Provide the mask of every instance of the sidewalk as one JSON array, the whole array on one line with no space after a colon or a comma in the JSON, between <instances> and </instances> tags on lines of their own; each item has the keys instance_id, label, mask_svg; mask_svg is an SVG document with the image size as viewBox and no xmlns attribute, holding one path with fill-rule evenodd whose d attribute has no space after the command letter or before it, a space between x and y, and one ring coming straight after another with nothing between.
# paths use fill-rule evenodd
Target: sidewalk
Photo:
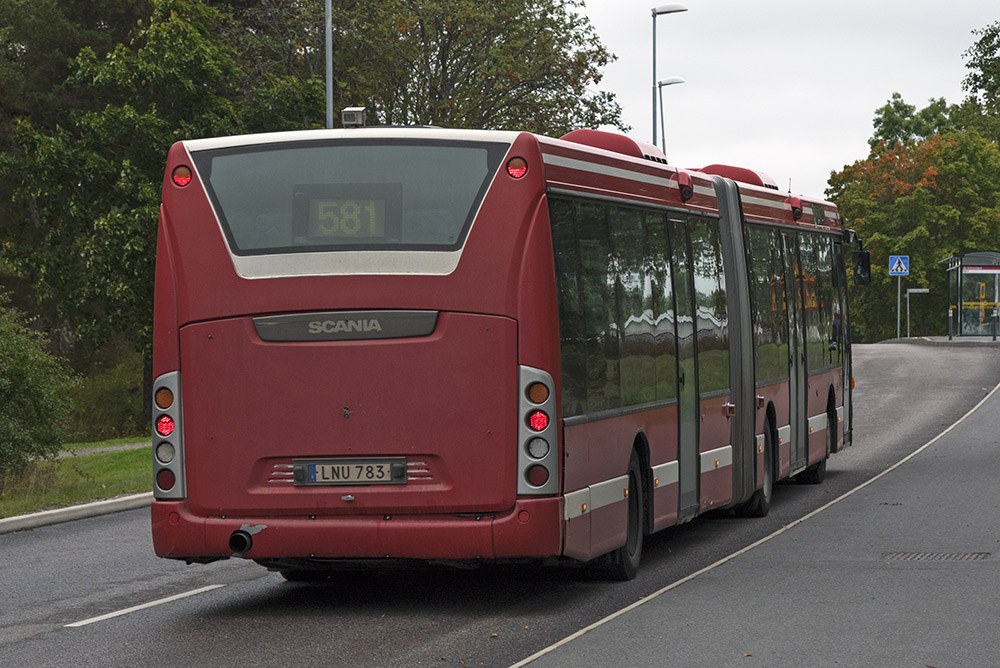
<instances>
[{"instance_id":1,"label":"sidewalk","mask_svg":"<svg viewBox=\"0 0 1000 668\"><path fill-rule=\"evenodd\" d=\"M1000 393L995 393L956 427L874 481L752 547L654 595L616 617L608 619L550 651L515 665L542 668L628 666L777 668L811 666L902 668L988 667L1000 665L1000 421Z\"/></svg>"},{"instance_id":2,"label":"sidewalk","mask_svg":"<svg viewBox=\"0 0 1000 668\"><path fill-rule=\"evenodd\" d=\"M932 337L915 337L894 339L890 339L880 342L890 344L901 343L905 343L927 345L941 345L965 347L983 346L988 347L994 346L1000 348L1000 336L995 342L991 336L968 336L954 337L950 339L946 336L934 336Z\"/></svg>"}]
</instances>

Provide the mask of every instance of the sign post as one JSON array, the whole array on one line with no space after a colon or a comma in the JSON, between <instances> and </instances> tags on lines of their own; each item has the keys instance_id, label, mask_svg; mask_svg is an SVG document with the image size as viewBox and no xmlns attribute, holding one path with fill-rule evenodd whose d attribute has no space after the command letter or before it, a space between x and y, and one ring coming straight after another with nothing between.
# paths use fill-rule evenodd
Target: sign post
<instances>
[{"instance_id":1,"label":"sign post","mask_svg":"<svg viewBox=\"0 0 1000 668\"><path fill-rule=\"evenodd\" d=\"M909 255L890 255L889 262L889 276L897 276L897 339L900 339L901 311L901 277L909 275Z\"/></svg>"},{"instance_id":2,"label":"sign post","mask_svg":"<svg viewBox=\"0 0 1000 668\"><path fill-rule=\"evenodd\" d=\"M911 288L906 291L907 305L907 338L910 338L911 334L910 321L910 294L926 294L930 292L928 288Z\"/></svg>"}]
</instances>

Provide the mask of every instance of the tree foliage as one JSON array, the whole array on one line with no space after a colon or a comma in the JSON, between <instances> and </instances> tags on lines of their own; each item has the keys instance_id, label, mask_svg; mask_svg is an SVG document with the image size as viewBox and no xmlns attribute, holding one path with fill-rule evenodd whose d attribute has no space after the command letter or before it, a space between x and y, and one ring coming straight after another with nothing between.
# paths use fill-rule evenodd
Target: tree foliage
<instances>
[{"instance_id":1,"label":"tree foliage","mask_svg":"<svg viewBox=\"0 0 1000 668\"><path fill-rule=\"evenodd\" d=\"M501 3L486 3L475 0L390 0L357 4L342 16L347 20L340 26L345 77L341 82L345 101L369 107L387 125L427 124L457 127L520 129L558 135L580 127L614 125L624 129L620 119L621 110L611 93L592 91L601 82L601 71L614 58L601 44L586 18L573 11L582 4L574 0L511 0ZM368 54L374 52L385 55L373 61Z\"/></svg>"},{"instance_id":2,"label":"tree foliage","mask_svg":"<svg viewBox=\"0 0 1000 668\"><path fill-rule=\"evenodd\" d=\"M873 137L869 139L869 145L874 150L881 146L891 147L898 143L903 143L913 140L925 139L954 129L954 123L950 116L950 109L944 98L930 99L927 107L917 111L915 107L906 103L898 92L894 92L887 104L876 110L873 123L875 131Z\"/></svg>"},{"instance_id":3,"label":"tree foliage","mask_svg":"<svg viewBox=\"0 0 1000 668\"><path fill-rule=\"evenodd\" d=\"M5 221L0 240L4 263L13 269L30 292L44 328L57 333L64 352L95 349L118 333L125 333L139 350L149 351L154 249L163 164L168 147L179 139L321 126L325 115L323 0L0 0L0 100L0 211ZM577 0L511 0L505 3L481 3L468 0L338 0L334 1L336 106L366 105L376 122L532 130L555 134L586 125L621 125L620 109L611 94L591 91L612 56L602 47L587 19L576 14Z\"/></svg>"},{"instance_id":4,"label":"tree foliage","mask_svg":"<svg viewBox=\"0 0 1000 668\"><path fill-rule=\"evenodd\" d=\"M899 142L832 175L828 195L836 202L846 220L858 232L872 256L872 285L851 288L854 341L875 341L896 336L896 279L888 275L889 255L909 255L910 275L903 279L903 287L927 287L932 291L912 303L916 332L923 334L944 334L947 326L947 265L940 263L953 255L974 250L993 250L1000 244L1000 149L974 131L951 132L922 141Z\"/></svg>"},{"instance_id":5,"label":"tree foliage","mask_svg":"<svg viewBox=\"0 0 1000 668\"><path fill-rule=\"evenodd\" d=\"M32 460L54 456L62 440L63 430L69 407L66 399L75 382L64 360L52 356L46 352L44 338L29 327L25 315L10 307L7 295L0 294L0 487L7 475L20 473Z\"/></svg>"},{"instance_id":6,"label":"tree foliage","mask_svg":"<svg viewBox=\"0 0 1000 668\"><path fill-rule=\"evenodd\" d=\"M869 156L832 174L827 195L837 203L844 218L858 232L872 255L872 284L851 290L854 340L875 341L896 336L896 282L888 274L889 255L910 255L910 275L902 280L902 288L925 287L931 290L911 303L916 331L922 334L944 334L947 327L947 257L975 250L1000 250L1000 26L999 21L982 30L972 31L979 39L965 54L969 73L962 85L969 95L960 105L948 105L943 98L931 99L923 110L907 104L897 92L875 112Z\"/></svg>"}]
</instances>

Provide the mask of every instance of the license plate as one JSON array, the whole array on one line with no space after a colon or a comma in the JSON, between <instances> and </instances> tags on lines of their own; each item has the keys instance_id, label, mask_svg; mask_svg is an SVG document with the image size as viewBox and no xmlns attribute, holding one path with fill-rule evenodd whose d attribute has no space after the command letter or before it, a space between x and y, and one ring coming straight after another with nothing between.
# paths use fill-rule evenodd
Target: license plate
<instances>
[{"instance_id":1,"label":"license plate","mask_svg":"<svg viewBox=\"0 0 1000 668\"><path fill-rule=\"evenodd\" d=\"M386 484L406 484L406 465L405 458L368 458L363 459L294 460L293 461L294 484L298 486L323 485L363 485Z\"/></svg>"}]
</instances>

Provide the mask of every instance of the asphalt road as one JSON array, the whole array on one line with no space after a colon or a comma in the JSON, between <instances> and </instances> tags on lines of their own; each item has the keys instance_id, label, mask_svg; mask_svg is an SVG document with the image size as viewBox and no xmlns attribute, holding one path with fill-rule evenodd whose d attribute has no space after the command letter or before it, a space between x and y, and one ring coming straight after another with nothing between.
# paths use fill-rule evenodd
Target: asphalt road
<instances>
[{"instance_id":1,"label":"asphalt road","mask_svg":"<svg viewBox=\"0 0 1000 668\"><path fill-rule=\"evenodd\" d=\"M507 666L786 525L886 469L958 419L1000 380L1000 355L996 349L880 344L855 347L855 447L831 458L826 481L820 486L779 485L769 517L750 521L719 513L660 533L647 540L640 575L633 583L608 583L585 568L489 567L473 571L429 570L347 574L320 585L291 584L257 566L234 560L203 566L187 566L153 557L146 509L0 536L0 594L0 666L25 666L436 666L440 665ZM95 617L217 585L223 586L92 623Z\"/></svg>"}]
</instances>

